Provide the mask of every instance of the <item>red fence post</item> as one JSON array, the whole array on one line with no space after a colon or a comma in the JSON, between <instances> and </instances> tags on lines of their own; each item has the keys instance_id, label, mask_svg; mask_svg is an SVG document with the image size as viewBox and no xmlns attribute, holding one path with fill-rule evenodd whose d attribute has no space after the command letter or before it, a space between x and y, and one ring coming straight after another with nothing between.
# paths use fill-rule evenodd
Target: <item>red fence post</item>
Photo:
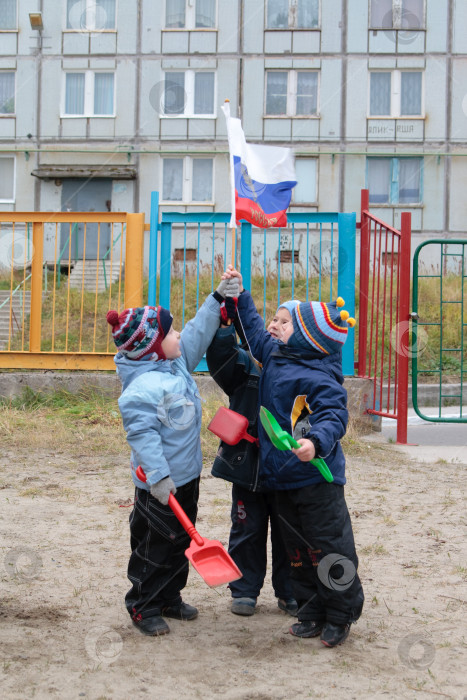
<instances>
[{"instance_id":1,"label":"red fence post","mask_svg":"<svg viewBox=\"0 0 467 700\"><path fill-rule=\"evenodd\" d=\"M361 191L360 242L360 271L359 294L359 315L358 324L359 336L358 359L358 376L362 377L366 375L367 353L367 338L368 304L369 271L370 257L370 231L368 217L363 213L369 210L369 190L364 189Z\"/></svg>"},{"instance_id":2,"label":"red fence post","mask_svg":"<svg viewBox=\"0 0 467 700\"><path fill-rule=\"evenodd\" d=\"M397 335L397 350L399 354L398 375L397 420L397 444L407 444L408 393L409 347L410 281L411 253L411 213L403 212L401 216L400 276L400 290Z\"/></svg>"}]
</instances>

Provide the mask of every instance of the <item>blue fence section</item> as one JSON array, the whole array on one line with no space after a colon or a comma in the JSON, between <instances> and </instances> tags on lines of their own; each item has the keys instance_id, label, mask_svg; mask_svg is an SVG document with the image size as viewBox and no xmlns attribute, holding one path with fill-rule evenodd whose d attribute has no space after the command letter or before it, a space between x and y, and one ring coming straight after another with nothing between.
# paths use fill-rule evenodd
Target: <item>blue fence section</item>
<instances>
[{"instance_id":1,"label":"blue fence section","mask_svg":"<svg viewBox=\"0 0 467 700\"><path fill-rule=\"evenodd\" d=\"M182 328L185 321L186 287L188 277L196 278L196 308L205 300L200 297L200 276L210 274L211 291L216 288L222 269L234 259L242 274L245 288L250 289L256 276L255 299L258 310L266 321L268 299L271 310L271 285L277 286L277 305L296 296L303 301L313 298L326 301L342 296L351 316L355 316L355 269L356 213L289 213L287 229L258 229L243 221L233 242L229 226L230 213L195 213L163 212L160 217L157 192L153 192L151 201L148 304L170 308L174 277L181 279L182 291ZM354 330L349 328L349 335L343 350L343 370L345 375L354 376ZM207 371L205 360L197 367L197 371ZM258 294L258 278L263 280Z\"/></svg>"}]
</instances>

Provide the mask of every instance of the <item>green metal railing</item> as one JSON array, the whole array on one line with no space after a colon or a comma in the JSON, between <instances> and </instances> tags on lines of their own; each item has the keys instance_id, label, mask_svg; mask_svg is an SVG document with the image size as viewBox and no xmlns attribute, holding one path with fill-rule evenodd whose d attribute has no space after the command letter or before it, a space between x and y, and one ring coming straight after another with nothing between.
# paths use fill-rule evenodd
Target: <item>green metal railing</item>
<instances>
[{"instance_id":1,"label":"green metal railing","mask_svg":"<svg viewBox=\"0 0 467 700\"><path fill-rule=\"evenodd\" d=\"M413 262L412 363L412 397L414 410L422 419L433 422L467 423L467 412L463 408L464 369L466 325L464 311L467 307L465 280L466 251L467 241L435 239L425 242L418 246L415 252ZM438 414L428 416L422 413L418 404L418 381L423 375L430 378L434 377L438 386ZM427 274L419 272L421 252L428 246L439 246L439 274ZM439 284L439 301L436 309L426 301L428 294L424 294L419 285L421 279L434 280L432 286L435 291ZM422 360L426 348L432 349L438 344L435 364L431 359L430 366ZM447 392L446 376L460 380L454 383L456 393ZM448 347L448 332L451 339L458 338L459 347ZM450 294L454 294L457 289L459 298L443 298ZM442 408L449 410L449 415L442 415ZM458 417L452 414L457 405ZM448 285L449 279L455 283ZM452 380L448 386L453 386ZM459 314L454 310L458 308Z\"/></svg>"}]
</instances>

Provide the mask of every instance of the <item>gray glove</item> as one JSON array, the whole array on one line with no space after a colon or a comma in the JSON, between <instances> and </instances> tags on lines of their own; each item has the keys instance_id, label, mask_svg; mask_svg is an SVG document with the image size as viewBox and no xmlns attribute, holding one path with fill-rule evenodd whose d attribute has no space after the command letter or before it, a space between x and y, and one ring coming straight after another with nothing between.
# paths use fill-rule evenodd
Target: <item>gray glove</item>
<instances>
[{"instance_id":1,"label":"gray glove","mask_svg":"<svg viewBox=\"0 0 467 700\"><path fill-rule=\"evenodd\" d=\"M238 298L240 293L240 286L237 278L232 278L227 281L227 285L224 292L224 297L234 297Z\"/></svg>"},{"instance_id":2,"label":"gray glove","mask_svg":"<svg viewBox=\"0 0 467 700\"><path fill-rule=\"evenodd\" d=\"M150 491L151 495L164 505L167 505L168 503L170 493L175 494L177 490L173 481L169 475L155 484L150 486Z\"/></svg>"}]
</instances>

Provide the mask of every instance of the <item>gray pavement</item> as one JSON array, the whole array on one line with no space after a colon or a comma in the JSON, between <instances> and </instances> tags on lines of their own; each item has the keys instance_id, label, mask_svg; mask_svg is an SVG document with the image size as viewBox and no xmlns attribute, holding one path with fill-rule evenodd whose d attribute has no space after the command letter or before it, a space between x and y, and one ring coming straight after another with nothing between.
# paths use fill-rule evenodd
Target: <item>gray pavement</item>
<instances>
[{"instance_id":1,"label":"gray pavement","mask_svg":"<svg viewBox=\"0 0 467 700\"><path fill-rule=\"evenodd\" d=\"M396 421L388 418L382 418L382 429L380 433L373 433L363 438L371 442L392 443L395 449L407 455L415 461L430 463L435 463L441 461L456 464L467 464L467 423L450 423L425 421L415 414L414 409L409 409L408 428L408 445L404 446L395 444L396 440ZM436 409L432 407L419 409L423 415L437 417ZM456 417L459 413L451 413L448 409L443 409L443 417ZM467 407L464 407L463 414L467 417Z\"/></svg>"}]
</instances>

